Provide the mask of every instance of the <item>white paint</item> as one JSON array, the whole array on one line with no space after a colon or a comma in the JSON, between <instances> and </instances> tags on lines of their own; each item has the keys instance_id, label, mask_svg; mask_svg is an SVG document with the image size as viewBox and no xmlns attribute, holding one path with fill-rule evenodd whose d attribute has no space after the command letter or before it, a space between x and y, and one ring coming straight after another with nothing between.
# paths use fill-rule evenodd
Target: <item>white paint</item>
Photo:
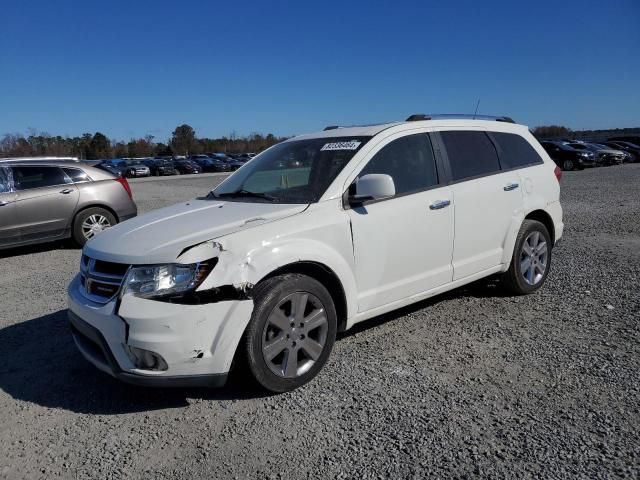
<instances>
[{"instance_id":1,"label":"white paint","mask_svg":"<svg viewBox=\"0 0 640 480\"><path fill-rule=\"evenodd\" d=\"M361 148L323 194L319 202L308 205L283 205L254 202L196 200L146 214L110 229L85 246L85 254L106 261L131 264L168 263L193 263L217 257L219 262L198 289L205 290L222 286L249 287L282 266L302 261L318 263L336 275L346 296L347 326L449 290L508 268L518 230L526 214L541 209L552 217L557 242L563 231L558 182L552 172L556 166L524 126L494 121L447 119L339 129L297 137L291 140L344 137L345 141L326 143L322 150ZM202 305L178 305L124 296L117 313L115 301L97 306L78 294L79 285L77 279L69 287L69 309L102 332L122 369L140 375L184 375L227 372L254 305L251 300L227 301ZM388 143L405 135L455 129L475 129L519 134L530 142L544 160L543 164L386 199L351 209L343 204L342 197L370 159ZM168 373L136 371L124 351L125 333L122 318L129 326L129 344L160 353L169 363ZM374 137L364 145L355 145L351 138L370 135ZM432 211L430 205L448 200L448 207ZM504 186L516 182L520 187L506 192ZM193 351L203 351L203 359L193 360Z\"/></svg>"}]
</instances>

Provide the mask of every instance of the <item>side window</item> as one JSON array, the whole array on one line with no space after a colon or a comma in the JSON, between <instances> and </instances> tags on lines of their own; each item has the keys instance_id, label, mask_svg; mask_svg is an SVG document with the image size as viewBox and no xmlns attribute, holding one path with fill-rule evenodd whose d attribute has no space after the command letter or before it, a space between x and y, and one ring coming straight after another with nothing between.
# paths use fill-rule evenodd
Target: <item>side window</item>
<instances>
[{"instance_id":1,"label":"side window","mask_svg":"<svg viewBox=\"0 0 640 480\"><path fill-rule=\"evenodd\" d=\"M89 176L82 170L75 168L63 168L64 173L71 179L73 183L78 183L91 181L90 180Z\"/></svg>"},{"instance_id":2,"label":"side window","mask_svg":"<svg viewBox=\"0 0 640 480\"><path fill-rule=\"evenodd\" d=\"M442 131L440 134L445 145L452 175L452 181L459 181L467 178L494 173L500 170L500 166L496 149L486 133L479 131Z\"/></svg>"},{"instance_id":3,"label":"side window","mask_svg":"<svg viewBox=\"0 0 640 480\"><path fill-rule=\"evenodd\" d=\"M427 134L413 134L393 141L381 149L368 163L360 173L358 177L368 174L387 174L393 178L397 196L425 189L438 184L438 179L434 155L429 138Z\"/></svg>"},{"instance_id":4,"label":"side window","mask_svg":"<svg viewBox=\"0 0 640 480\"><path fill-rule=\"evenodd\" d=\"M18 166L13 167L14 179L16 190L24 190L58 185L62 185L69 182L63 172L59 167L41 166Z\"/></svg>"},{"instance_id":5,"label":"side window","mask_svg":"<svg viewBox=\"0 0 640 480\"><path fill-rule=\"evenodd\" d=\"M10 183L9 172L8 168L0 167L0 194L5 193L10 191Z\"/></svg>"},{"instance_id":6,"label":"side window","mask_svg":"<svg viewBox=\"0 0 640 480\"><path fill-rule=\"evenodd\" d=\"M539 155L529 142L519 135L507 133L492 132L491 134L496 141L501 151L500 156L501 165L503 169L508 169L515 168L544 163Z\"/></svg>"}]
</instances>

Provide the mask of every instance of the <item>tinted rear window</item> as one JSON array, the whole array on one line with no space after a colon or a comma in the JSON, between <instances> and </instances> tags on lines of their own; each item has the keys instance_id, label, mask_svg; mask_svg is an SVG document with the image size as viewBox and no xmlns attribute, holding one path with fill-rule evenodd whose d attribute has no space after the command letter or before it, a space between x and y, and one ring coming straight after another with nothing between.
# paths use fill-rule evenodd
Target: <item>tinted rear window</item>
<instances>
[{"instance_id":1,"label":"tinted rear window","mask_svg":"<svg viewBox=\"0 0 640 480\"><path fill-rule=\"evenodd\" d=\"M39 166L17 166L13 168L15 186L17 190L22 190L67 184L68 180L59 167Z\"/></svg>"},{"instance_id":2,"label":"tinted rear window","mask_svg":"<svg viewBox=\"0 0 640 480\"><path fill-rule=\"evenodd\" d=\"M468 178L494 173L500 170L500 165L495 147L485 132L477 131L445 131L440 133L446 148L452 175L452 181L459 181Z\"/></svg>"},{"instance_id":3,"label":"tinted rear window","mask_svg":"<svg viewBox=\"0 0 640 480\"><path fill-rule=\"evenodd\" d=\"M502 169L509 169L538 164L544 162L529 142L519 135L515 134L496 132L492 132L491 134L498 144L500 151L500 160Z\"/></svg>"}]
</instances>

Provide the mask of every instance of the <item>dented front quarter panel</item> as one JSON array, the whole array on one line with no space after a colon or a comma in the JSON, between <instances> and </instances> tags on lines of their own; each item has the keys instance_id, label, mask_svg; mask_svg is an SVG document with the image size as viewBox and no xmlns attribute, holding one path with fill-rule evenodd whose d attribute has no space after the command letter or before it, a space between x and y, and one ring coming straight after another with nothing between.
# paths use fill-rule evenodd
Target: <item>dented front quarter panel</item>
<instances>
[{"instance_id":1,"label":"dented front quarter panel","mask_svg":"<svg viewBox=\"0 0 640 480\"><path fill-rule=\"evenodd\" d=\"M218 262L213 271L198 289L200 291L218 287L231 285L238 289L245 291L278 268L298 262L315 262L333 271L341 281L347 302L347 312L348 318L357 311L356 283L353 274L353 245L348 217L341 207L341 200L334 199L310 205L303 215L298 215L215 239L219 249ZM215 251L208 246L197 246L198 252Z\"/></svg>"}]
</instances>

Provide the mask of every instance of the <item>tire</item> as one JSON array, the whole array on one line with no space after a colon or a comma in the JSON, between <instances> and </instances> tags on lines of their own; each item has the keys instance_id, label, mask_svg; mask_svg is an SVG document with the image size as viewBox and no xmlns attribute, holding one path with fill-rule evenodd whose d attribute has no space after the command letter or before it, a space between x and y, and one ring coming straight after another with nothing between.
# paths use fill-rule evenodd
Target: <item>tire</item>
<instances>
[{"instance_id":1,"label":"tire","mask_svg":"<svg viewBox=\"0 0 640 480\"><path fill-rule=\"evenodd\" d=\"M73 233L72 231L73 240L81 247L85 245L85 243L103 230L117 224L117 220L113 214L107 210L99 207L93 207L81 211L76 216L73 223ZM100 230L96 227L92 233L87 232L87 226L90 224L96 224L96 222L102 225L102 229Z\"/></svg>"},{"instance_id":2,"label":"tire","mask_svg":"<svg viewBox=\"0 0 640 480\"><path fill-rule=\"evenodd\" d=\"M574 163L572 160L568 159L567 159L563 161L563 165L562 169L566 171L569 171L574 169Z\"/></svg>"},{"instance_id":3,"label":"tire","mask_svg":"<svg viewBox=\"0 0 640 480\"><path fill-rule=\"evenodd\" d=\"M519 295L531 294L541 288L547 277L551 267L552 251L552 242L548 231L543 223L533 220L524 220L517 236L509 270L502 275L502 281L505 288L512 293ZM532 250L536 253L533 257L528 252ZM536 234L538 239L536 244ZM529 265L531 266L523 271Z\"/></svg>"},{"instance_id":4,"label":"tire","mask_svg":"<svg viewBox=\"0 0 640 480\"><path fill-rule=\"evenodd\" d=\"M294 390L313 379L326 363L335 341L337 326L337 316L332 297L324 286L316 280L304 275L296 274L286 274L267 279L256 286L253 291L254 307L251 319L244 335L244 359L247 367L254 379L263 389L278 393ZM294 301L298 305L305 305L300 315L295 313Z\"/></svg>"}]
</instances>

